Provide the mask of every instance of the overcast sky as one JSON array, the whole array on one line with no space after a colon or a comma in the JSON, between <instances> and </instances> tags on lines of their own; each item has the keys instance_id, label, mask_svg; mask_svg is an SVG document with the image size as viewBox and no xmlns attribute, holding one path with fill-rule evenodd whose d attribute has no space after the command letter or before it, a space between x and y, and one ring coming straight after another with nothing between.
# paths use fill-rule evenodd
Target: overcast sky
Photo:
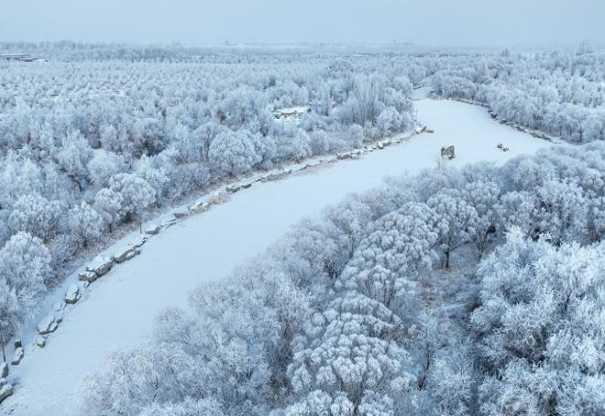
<instances>
[{"instance_id":1,"label":"overcast sky","mask_svg":"<svg viewBox=\"0 0 605 416\"><path fill-rule=\"evenodd\" d=\"M367 43L411 42L435 45L511 46L528 45L575 45L585 40L594 46L605 45L605 0L330 0L7 0L0 0L0 40L51 41L64 39L87 42L163 43L175 41L190 45L220 44L229 41L233 43L298 43L302 42Z\"/></svg>"}]
</instances>

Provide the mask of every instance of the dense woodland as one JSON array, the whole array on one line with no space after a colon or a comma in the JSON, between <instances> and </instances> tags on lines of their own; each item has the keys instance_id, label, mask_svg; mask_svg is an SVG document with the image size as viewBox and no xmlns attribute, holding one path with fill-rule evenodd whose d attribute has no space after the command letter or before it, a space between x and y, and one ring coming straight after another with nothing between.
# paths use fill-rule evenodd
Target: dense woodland
<instances>
[{"instance_id":1,"label":"dense woodland","mask_svg":"<svg viewBox=\"0 0 605 416\"><path fill-rule=\"evenodd\" d=\"M362 146L363 140L373 140L412 128L411 85L402 68L394 65L376 69L367 62L360 66L347 59L253 55L245 56L209 57L197 63L161 62L96 61L83 57L78 62L0 62L0 284L9 287L1 293L10 299L0 302L3 329L9 335L27 318L39 297L54 283L71 259L112 239L115 228L141 221L145 213L207 189L222 180L313 156ZM298 119L276 119L273 110L297 106L308 106L313 110Z\"/></svg>"},{"instance_id":2,"label":"dense woodland","mask_svg":"<svg viewBox=\"0 0 605 416\"><path fill-rule=\"evenodd\" d=\"M539 152L536 156L516 158L499 169L487 164L470 165L461 170L443 167L389 182L383 189L352 197L325 212L320 221L304 221L262 257L238 270L230 281L202 287L190 296L190 310L169 309L157 317L153 343L137 349L117 352L97 375L91 376L83 387L83 408L86 414L160 416L210 415L338 416L377 415L535 415L596 416L605 414L605 166L605 143Z\"/></svg>"},{"instance_id":3,"label":"dense woodland","mask_svg":"<svg viewBox=\"0 0 605 416\"><path fill-rule=\"evenodd\" d=\"M485 104L505 119L532 129L537 129L575 143L584 143L605 139L605 53L587 53L581 50L576 54L557 52L530 55L514 54L507 51L495 56L485 57L480 60L461 56L439 60L436 64L440 69L433 75L431 84L439 95L451 98L460 98Z\"/></svg>"},{"instance_id":4,"label":"dense woodland","mask_svg":"<svg viewBox=\"0 0 605 416\"><path fill-rule=\"evenodd\" d=\"M588 51L510 53L436 52L264 51L190 50L179 46L155 48L59 44L0 44L2 50L31 52L48 62L0 62L0 328L5 341L36 311L36 305L75 260L93 253L155 212L231 178L318 155L340 152L414 127L413 87L430 85L440 97L470 100L487 106L509 121L576 143L592 143L517 159L500 168L477 164L458 171L442 167L415 177L399 179L372 193L351 198L328 210L321 222L304 222L259 260L240 269L231 280L192 293L190 311L169 310L159 315L153 345L116 354L101 373L89 379L82 393L87 414L96 415L325 415L602 415L605 411L605 262L605 146L605 53ZM295 106L308 106L311 111L293 119L278 119L274 111Z\"/></svg>"}]
</instances>

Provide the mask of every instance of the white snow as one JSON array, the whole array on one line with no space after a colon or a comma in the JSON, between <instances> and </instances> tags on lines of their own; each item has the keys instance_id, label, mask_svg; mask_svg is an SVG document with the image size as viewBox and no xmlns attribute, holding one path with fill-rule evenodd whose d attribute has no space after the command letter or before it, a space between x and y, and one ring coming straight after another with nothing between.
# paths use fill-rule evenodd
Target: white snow
<instances>
[{"instance_id":1,"label":"white snow","mask_svg":"<svg viewBox=\"0 0 605 416\"><path fill-rule=\"evenodd\" d=\"M424 100L415 102L420 120L436 132L413 137L406 143L388 146L384 150L363 154L359 160L347 160L308 169L279 180L260 183L232 195L230 200L199 215L192 215L149 239L140 255L125 263L114 266L106 276L92 284L78 303L66 307L63 321L55 333L49 335L45 348L28 350L20 366L11 369L11 383L16 384L14 395L7 399L0 410L15 416L77 416L77 392L79 383L85 375L95 371L110 352L119 347L130 347L144 342L150 335L154 318L160 309L170 306L186 306L188 292L204 282L224 278L239 264L262 252L304 216L316 216L324 206L336 203L350 192L361 192L380 185L384 177L436 166L442 145L456 145L456 159L446 162L457 166L474 161L492 161L498 164L523 153L531 153L550 144L493 121L484 108L451 101ZM78 277L76 272L42 304L49 308ZM140 237L134 234L106 251L110 253ZM24 345L31 345L35 334L32 330L23 334ZM499 142L511 148L509 152L503 152L496 147Z\"/></svg>"}]
</instances>

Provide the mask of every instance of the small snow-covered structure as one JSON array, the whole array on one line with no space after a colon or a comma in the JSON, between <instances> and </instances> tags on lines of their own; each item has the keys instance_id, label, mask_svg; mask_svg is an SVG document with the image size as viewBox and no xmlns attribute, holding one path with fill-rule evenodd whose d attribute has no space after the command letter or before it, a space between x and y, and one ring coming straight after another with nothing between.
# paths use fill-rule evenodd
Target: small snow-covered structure
<instances>
[{"instance_id":1,"label":"small snow-covered structure","mask_svg":"<svg viewBox=\"0 0 605 416\"><path fill-rule=\"evenodd\" d=\"M40 322L37 327L37 330L40 335L45 335L51 333L55 331L58 325L58 324L54 315L53 314L49 314L44 318Z\"/></svg>"},{"instance_id":2,"label":"small snow-covered structure","mask_svg":"<svg viewBox=\"0 0 605 416\"><path fill-rule=\"evenodd\" d=\"M117 263L122 263L131 259L135 257L140 252L136 247L132 245L128 245L117 250L114 253L112 259Z\"/></svg>"},{"instance_id":3,"label":"small snow-covered structure","mask_svg":"<svg viewBox=\"0 0 605 416\"><path fill-rule=\"evenodd\" d=\"M24 351L22 347L18 347L14 352L13 358L11 363L13 364L11 365L19 365L24 356Z\"/></svg>"},{"instance_id":4,"label":"small snow-covered structure","mask_svg":"<svg viewBox=\"0 0 605 416\"><path fill-rule=\"evenodd\" d=\"M86 271L91 271L97 274L98 277L100 277L107 273L111 269L112 265L111 259L104 257L96 257L91 264L86 267Z\"/></svg>"},{"instance_id":5,"label":"small snow-covered structure","mask_svg":"<svg viewBox=\"0 0 605 416\"><path fill-rule=\"evenodd\" d=\"M311 106L291 106L293 107L288 107L274 110L273 113L276 119L288 121L296 119L300 119L304 114L311 112Z\"/></svg>"},{"instance_id":6,"label":"small snow-covered structure","mask_svg":"<svg viewBox=\"0 0 605 416\"><path fill-rule=\"evenodd\" d=\"M448 145L450 146L445 146L441 148L441 157L445 157L451 160L455 158L455 149L454 145Z\"/></svg>"},{"instance_id":7,"label":"small snow-covered structure","mask_svg":"<svg viewBox=\"0 0 605 416\"><path fill-rule=\"evenodd\" d=\"M81 295L79 286L76 284L72 284L69 288L66 294L64 299L66 304L74 304L79 300Z\"/></svg>"},{"instance_id":8,"label":"small snow-covered structure","mask_svg":"<svg viewBox=\"0 0 605 416\"><path fill-rule=\"evenodd\" d=\"M6 379L2 378L0 378L0 403L2 403L5 399L13 394L13 389L11 384L7 383Z\"/></svg>"}]
</instances>

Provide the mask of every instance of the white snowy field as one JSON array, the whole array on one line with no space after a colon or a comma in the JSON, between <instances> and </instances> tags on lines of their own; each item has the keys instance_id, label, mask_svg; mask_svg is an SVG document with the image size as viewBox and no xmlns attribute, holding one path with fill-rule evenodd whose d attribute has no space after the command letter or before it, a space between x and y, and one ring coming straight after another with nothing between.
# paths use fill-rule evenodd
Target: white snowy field
<instances>
[{"instance_id":1,"label":"white snowy field","mask_svg":"<svg viewBox=\"0 0 605 416\"><path fill-rule=\"evenodd\" d=\"M27 355L20 365L11 369L16 393L1 405L0 413L18 416L78 416L77 391L82 378L100 366L104 358L114 349L138 344L150 337L153 320L159 310L168 306L185 306L189 292L200 284L227 276L236 266L261 253L293 225L305 216L315 216L327 205L334 204L350 192L361 192L380 185L384 177L410 172L436 165L441 146L452 144L456 145L456 159L448 163L456 165L479 161L492 161L499 164L515 156L533 152L550 144L494 122L483 108L452 101L415 101L420 121L436 132L415 136L408 142L364 155L358 160L347 160L306 171L275 182L259 183L234 195L230 201L205 213L191 217L162 232L143 247L141 255L119 266L90 286L85 295L65 317L56 333L50 335L44 349L32 349L32 339L23 339ZM503 152L495 146L501 142L510 148L510 152Z\"/></svg>"}]
</instances>

